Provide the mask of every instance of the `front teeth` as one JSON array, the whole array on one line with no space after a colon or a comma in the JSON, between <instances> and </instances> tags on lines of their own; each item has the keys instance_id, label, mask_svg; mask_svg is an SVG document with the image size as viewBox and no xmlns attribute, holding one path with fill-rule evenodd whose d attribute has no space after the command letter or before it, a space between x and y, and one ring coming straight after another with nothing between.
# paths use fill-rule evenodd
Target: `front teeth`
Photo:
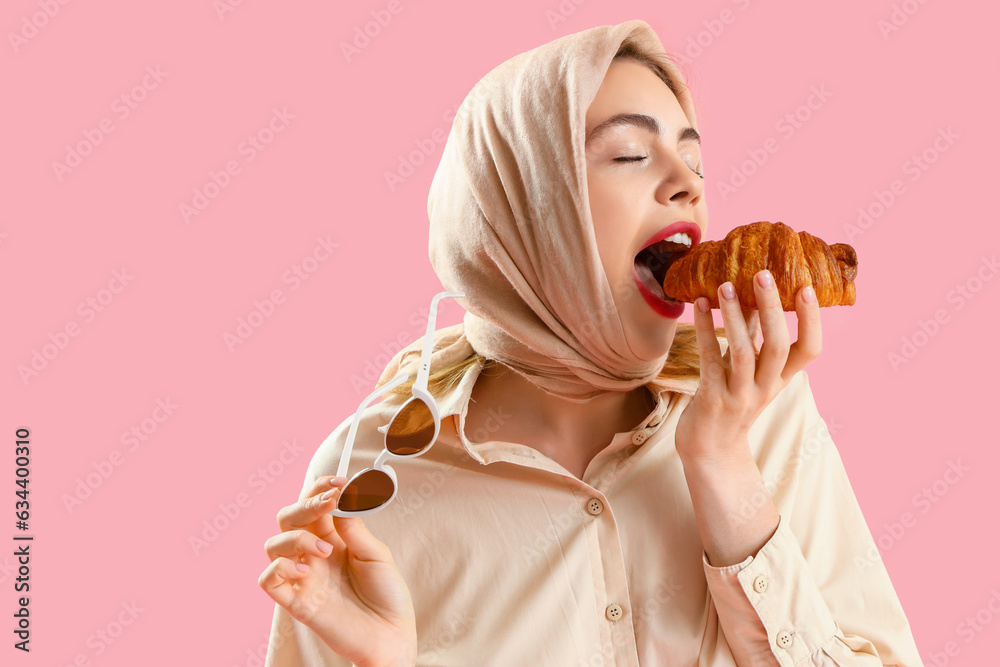
<instances>
[{"instance_id":1,"label":"front teeth","mask_svg":"<svg viewBox=\"0 0 1000 667\"><path fill-rule=\"evenodd\" d=\"M692 240L688 234L684 233L677 233L663 240L667 241L685 244L690 247L692 244Z\"/></svg>"}]
</instances>

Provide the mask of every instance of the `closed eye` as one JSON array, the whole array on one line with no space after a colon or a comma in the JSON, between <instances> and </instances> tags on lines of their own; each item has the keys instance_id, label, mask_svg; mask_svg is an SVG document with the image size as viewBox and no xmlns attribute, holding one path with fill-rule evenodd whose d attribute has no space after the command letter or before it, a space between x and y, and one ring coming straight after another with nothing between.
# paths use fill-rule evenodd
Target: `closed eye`
<instances>
[{"instance_id":1,"label":"closed eye","mask_svg":"<svg viewBox=\"0 0 1000 667\"><path fill-rule=\"evenodd\" d=\"M640 162L647 159L647 156L623 156L612 159L613 161L620 162ZM703 173L692 167L690 167L699 177L704 178Z\"/></svg>"}]
</instances>

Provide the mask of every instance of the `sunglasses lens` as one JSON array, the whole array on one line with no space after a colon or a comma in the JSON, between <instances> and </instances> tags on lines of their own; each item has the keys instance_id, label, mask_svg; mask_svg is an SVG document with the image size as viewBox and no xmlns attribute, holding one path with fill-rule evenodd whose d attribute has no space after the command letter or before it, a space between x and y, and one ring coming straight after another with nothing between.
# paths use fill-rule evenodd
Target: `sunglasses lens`
<instances>
[{"instance_id":1,"label":"sunglasses lens","mask_svg":"<svg viewBox=\"0 0 1000 667\"><path fill-rule=\"evenodd\" d=\"M393 419L386 434L386 448L392 453L398 455L407 455L417 453L427 448L431 443L434 436L435 428L433 416L429 407L423 400L413 397Z\"/></svg>"},{"instance_id":2,"label":"sunglasses lens","mask_svg":"<svg viewBox=\"0 0 1000 667\"><path fill-rule=\"evenodd\" d=\"M389 476L378 470L369 470L352 480L343 490L338 502L338 509L345 511L362 511L378 507L385 503L392 497L394 488L393 482Z\"/></svg>"}]
</instances>

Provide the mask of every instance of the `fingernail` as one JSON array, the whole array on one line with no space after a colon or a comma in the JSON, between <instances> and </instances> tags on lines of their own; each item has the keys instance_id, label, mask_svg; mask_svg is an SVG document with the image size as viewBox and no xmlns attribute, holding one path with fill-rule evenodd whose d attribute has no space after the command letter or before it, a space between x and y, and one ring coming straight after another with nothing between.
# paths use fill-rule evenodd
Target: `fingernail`
<instances>
[{"instance_id":1,"label":"fingernail","mask_svg":"<svg viewBox=\"0 0 1000 667\"><path fill-rule=\"evenodd\" d=\"M761 287L768 289L772 288L774 284L772 275L768 270L764 270L759 273L759 277L758 281Z\"/></svg>"},{"instance_id":2,"label":"fingernail","mask_svg":"<svg viewBox=\"0 0 1000 667\"><path fill-rule=\"evenodd\" d=\"M725 299L731 301L735 299L735 290L733 284L730 282L725 282L721 287L722 294Z\"/></svg>"},{"instance_id":3,"label":"fingernail","mask_svg":"<svg viewBox=\"0 0 1000 667\"><path fill-rule=\"evenodd\" d=\"M338 476L331 478L330 483L331 486L338 486L346 482L348 478L341 476Z\"/></svg>"},{"instance_id":4,"label":"fingernail","mask_svg":"<svg viewBox=\"0 0 1000 667\"><path fill-rule=\"evenodd\" d=\"M296 562L296 567L299 571L304 572L308 572L310 568L309 566L303 563L299 562L297 564Z\"/></svg>"},{"instance_id":5,"label":"fingernail","mask_svg":"<svg viewBox=\"0 0 1000 667\"><path fill-rule=\"evenodd\" d=\"M709 303L707 299L703 297L696 300L696 305L700 312L704 313L708 312L709 308Z\"/></svg>"},{"instance_id":6,"label":"fingernail","mask_svg":"<svg viewBox=\"0 0 1000 667\"><path fill-rule=\"evenodd\" d=\"M316 545L319 550L325 554L329 554L332 550L332 545L322 540L317 540Z\"/></svg>"},{"instance_id":7,"label":"fingernail","mask_svg":"<svg viewBox=\"0 0 1000 667\"><path fill-rule=\"evenodd\" d=\"M323 503L329 500L334 497L334 496L339 490L335 488L322 494L320 498Z\"/></svg>"},{"instance_id":8,"label":"fingernail","mask_svg":"<svg viewBox=\"0 0 1000 667\"><path fill-rule=\"evenodd\" d=\"M807 303L814 303L816 299L814 289L812 286L806 286L803 291L803 301Z\"/></svg>"}]
</instances>

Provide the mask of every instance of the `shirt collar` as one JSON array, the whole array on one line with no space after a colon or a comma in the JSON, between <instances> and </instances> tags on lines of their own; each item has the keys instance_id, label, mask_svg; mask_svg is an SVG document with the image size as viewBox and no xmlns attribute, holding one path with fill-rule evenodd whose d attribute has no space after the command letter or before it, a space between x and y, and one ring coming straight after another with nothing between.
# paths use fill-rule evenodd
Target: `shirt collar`
<instances>
[{"instance_id":1,"label":"shirt collar","mask_svg":"<svg viewBox=\"0 0 1000 667\"><path fill-rule=\"evenodd\" d=\"M481 370L478 365L472 364L457 383L436 398L442 422L453 416L456 431L458 431L462 413L466 408L471 397L472 390ZM671 393L693 395L696 391L699 382L698 378L686 379L669 378L669 379L646 384L657 401L656 406L647 418L634 430L655 429L662 423L669 403ZM475 451L464 437L458 436L463 446L473 458L481 463L487 462L480 453Z\"/></svg>"}]
</instances>

